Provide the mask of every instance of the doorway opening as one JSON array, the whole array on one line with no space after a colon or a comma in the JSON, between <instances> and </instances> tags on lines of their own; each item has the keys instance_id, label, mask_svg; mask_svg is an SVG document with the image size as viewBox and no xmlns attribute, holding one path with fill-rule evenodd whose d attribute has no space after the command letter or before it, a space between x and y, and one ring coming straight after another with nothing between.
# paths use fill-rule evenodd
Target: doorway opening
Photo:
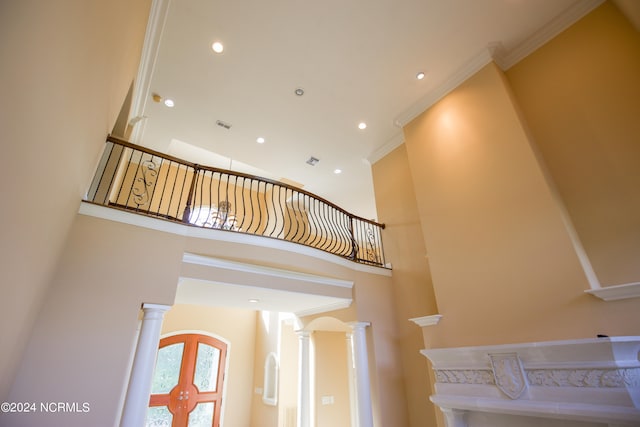
<instances>
[{"instance_id":1,"label":"doorway opening","mask_svg":"<svg viewBox=\"0 0 640 427\"><path fill-rule=\"evenodd\" d=\"M163 338L160 342L153 380L146 427L219 427L220 423L224 385L224 377L227 353L227 343L210 336L190 333L175 335Z\"/></svg>"}]
</instances>

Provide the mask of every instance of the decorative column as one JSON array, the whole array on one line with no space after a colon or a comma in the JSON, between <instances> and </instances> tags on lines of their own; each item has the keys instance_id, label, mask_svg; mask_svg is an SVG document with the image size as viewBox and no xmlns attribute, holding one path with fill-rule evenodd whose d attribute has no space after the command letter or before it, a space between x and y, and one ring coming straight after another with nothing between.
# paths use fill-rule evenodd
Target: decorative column
<instances>
[{"instance_id":1,"label":"decorative column","mask_svg":"<svg viewBox=\"0 0 640 427\"><path fill-rule=\"evenodd\" d=\"M142 307L144 313L132 368L121 420L120 427L140 427L144 426L149 400L163 319L165 312L171 308L167 305L149 304L145 303Z\"/></svg>"},{"instance_id":2,"label":"decorative column","mask_svg":"<svg viewBox=\"0 0 640 427\"><path fill-rule=\"evenodd\" d=\"M368 322L353 322L349 324L352 328L353 351L356 380L357 412L360 427L373 427L372 402L371 404L370 384L366 335L366 327L371 324Z\"/></svg>"},{"instance_id":3,"label":"decorative column","mask_svg":"<svg viewBox=\"0 0 640 427\"><path fill-rule=\"evenodd\" d=\"M355 374L355 368L352 333L347 331L346 336L347 353L348 373L349 397L350 405L351 427L359 427L357 407L357 398L355 386L356 381Z\"/></svg>"},{"instance_id":4,"label":"decorative column","mask_svg":"<svg viewBox=\"0 0 640 427\"><path fill-rule=\"evenodd\" d=\"M297 427L311 427L311 383L310 360L310 337L311 333L307 331L297 331L299 342L299 354L298 363L299 367L298 384L298 404Z\"/></svg>"}]
</instances>

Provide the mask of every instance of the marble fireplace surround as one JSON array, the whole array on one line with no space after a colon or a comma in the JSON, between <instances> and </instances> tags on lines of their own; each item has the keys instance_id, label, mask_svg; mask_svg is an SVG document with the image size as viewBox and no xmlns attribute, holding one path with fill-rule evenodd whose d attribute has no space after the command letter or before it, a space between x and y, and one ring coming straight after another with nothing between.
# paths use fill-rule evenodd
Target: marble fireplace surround
<instances>
[{"instance_id":1,"label":"marble fireplace surround","mask_svg":"<svg viewBox=\"0 0 640 427\"><path fill-rule=\"evenodd\" d=\"M431 361L435 376L435 394L430 398L444 413L449 427L479 427L487 425L521 426L640 426L640 336L629 336L489 346L434 349L420 351Z\"/></svg>"}]
</instances>

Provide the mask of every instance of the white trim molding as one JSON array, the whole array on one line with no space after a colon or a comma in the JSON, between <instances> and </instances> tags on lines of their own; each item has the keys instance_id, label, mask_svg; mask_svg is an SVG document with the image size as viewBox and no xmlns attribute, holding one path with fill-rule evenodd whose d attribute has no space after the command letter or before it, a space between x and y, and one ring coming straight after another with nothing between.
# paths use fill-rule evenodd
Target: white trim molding
<instances>
[{"instance_id":1,"label":"white trim molding","mask_svg":"<svg viewBox=\"0 0 640 427\"><path fill-rule=\"evenodd\" d=\"M603 287L586 290L584 292L595 296L605 301L613 301L631 298L635 298L640 297L640 282Z\"/></svg>"},{"instance_id":2,"label":"white trim molding","mask_svg":"<svg viewBox=\"0 0 640 427\"><path fill-rule=\"evenodd\" d=\"M545 44L582 18L604 2L604 0L583 0L572 3L574 4L544 26L535 32L522 43L509 51L500 50L496 51L495 62L505 71L509 69L523 59Z\"/></svg>"},{"instance_id":3,"label":"white trim molding","mask_svg":"<svg viewBox=\"0 0 640 427\"><path fill-rule=\"evenodd\" d=\"M170 0L153 0L151 6L141 57L134 88L131 111L129 119L129 125L135 125L131 138L131 142L138 142L141 138L145 121L144 111L150 94L150 86L162 36L169 10Z\"/></svg>"},{"instance_id":4,"label":"white trim molding","mask_svg":"<svg viewBox=\"0 0 640 427\"><path fill-rule=\"evenodd\" d=\"M404 143L404 134L402 130L393 137L381 146L368 155L366 159L369 164L372 165L390 153L395 149ZM396 126L401 128L402 126L401 122L396 122Z\"/></svg>"},{"instance_id":5,"label":"white trim molding","mask_svg":"<svg viewBox=\"0 0 640 427\"><path fill-rule=\"evenodd\" d=\"M399 127L404 127L416 117L429 108L493 60L503 71L507 70L572 25L604 2L604 0L583 0L578 1L546 25L541 28L519 45L509 50L505 49L501 41L496 41L488 44L486 48L469 59L454 73L424 97L406 110L398 115L394 122ZM369 156L368 160L373 164L403 142L398 136L380 147Z\"/></svg>"},{"instance_id":6,"label":"white trim molding","mask_svg":"<svg viewBox=\"0 0 640 427\"><path fill-rule=\"evenodd\" d=\"M443 316L438 314L434 315L430 315L421 317L419 317L408 319L410 321L421 327L433 326L438 324Z\"/></svg>"},{"instance_id":7,"label":"white trim molding","mask_svg":"<svg viewBox=\"0 0 640 427\"><path fill-rule=\"evenodd\" d=\"M485 48L470 59L454 73L432 91L416 103L399 115L394 121L397 126L401 127L405 126L453 90L488 64L493 60L492 49ZM390 146L386 148L390 152L394 147Z\"/></svg>"},{"instance_id":8,"label":"white trim molding","mask_svg":"<svg viewBox=\"0 0 640 427\"><path fill-rule=\"evenodd\" d=\"M430 399L445 411L459 411L492 413L498 420L507 415L619 425L640 425L640 336L542 342L507 345L422 350L421 353L430 359L435 375L435 394ZM539 425L546 425L543 419Z\"/></svg>"},{"instance_id":9,"label":"white trim molding","mask_svg":"<svg viewBox=\"0 0 640 427\"><path fill-rule=\"evenodd\" d=\"M355 282L322 276L294 271L274 268L260 265L243 263L224 259L201 255L185 252L183 256L183 262L191 264L201 265L235 271L245 272L284 279L295 280L319 284L352 289Z\"/></svg>"}]
</instances>

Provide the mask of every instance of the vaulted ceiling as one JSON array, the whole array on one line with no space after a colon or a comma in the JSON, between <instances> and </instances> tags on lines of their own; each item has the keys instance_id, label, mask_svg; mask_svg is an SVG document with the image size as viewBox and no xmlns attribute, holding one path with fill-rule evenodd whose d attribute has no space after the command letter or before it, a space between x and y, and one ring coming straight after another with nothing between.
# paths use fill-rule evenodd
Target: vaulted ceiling
<instances>
[{"instance_id":1,"label":"vaulted ceiling","mask_svg":"<svg viewBox=\"0 0 640 427\"><path fill-rule=\"evenodd\" d=\"M598 0L363 0L311 2L306 0L238 1L207 0L162 0L156 31L149 37L158 45L148 44L146 76L137 89L134 114L142 118L133 142L200 163L292 182L365 218L376 218L370 162L402 142L401 126L491 58L491 54L506 67L599 4ZM217 41L224 45L223 53L214 53L211 44ZM314 167L305 162L312 156L320 160ZM164 105L166 98L174 101L174 107ZM366 122L365 130L357 126Z\"/></svg>"}]
</instances>

